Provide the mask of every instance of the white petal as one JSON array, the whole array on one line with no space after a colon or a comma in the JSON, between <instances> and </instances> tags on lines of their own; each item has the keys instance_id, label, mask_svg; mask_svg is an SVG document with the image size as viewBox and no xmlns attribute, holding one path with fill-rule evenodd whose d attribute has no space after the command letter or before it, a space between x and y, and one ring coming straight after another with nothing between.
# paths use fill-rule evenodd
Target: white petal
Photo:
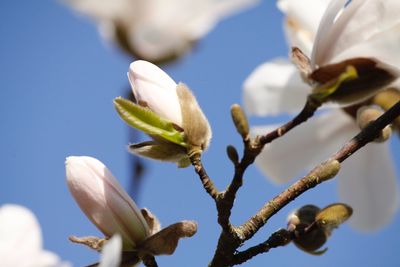
<instances>
[{"instance_id":1,"label":"white petal","mask_svg":"<svg viewBox=\"0 0 400 267\"><path fill-rule=\"evenodd\" d=\"M349 223L356 228L365 231L378 229L391 221L398 207L399 198L399 194L393 162L390 156L389 143L379 144L371 143L342 163L342 167L338 181L340 200L352 207L354 211Z\"/></svg>"},{"instance_id":2,"label":"white petal","mask_svg":"<svg viewBox=\"0 0 400 267\"><path fill-rule=\"evenodd\" d=\"M400 18L398 15L400 8L400 1L394 0L358 0L350 2L333 26L326 41L330 47L325 55L324 54L325 61L330 61L337 55L356 45L360 44L376 35L388 30L400 24Z\"/></svg>"},{"instance_id":3,"label":"white petal","mask_svg":"<svg viewBox=\"0 0 400 267\"><path fill-rule=\"evenodd\" d=\"M339 62L342 60L355 57L372 57L377 59L385 63L398 68L400 67L400 53L398 53L400 42L400 23L391 28L380 32L374 35L368 39L343 51L332 59L335 62Z\"/></svg>"},{"instance_id":4,"label":"white petal","mask_svg":"<svg viewBox=\"0 0 400 267\"><path fill-rule=\"evenodd\" d=\"M190 18L186 22L184 26L184 31L186 35L190 37L190 40L194 41L202 37L208 33L221 20L227 17L258 4L261 0L213 0L193 1L189 0L190 4L190 8L185 12L190 11ZM197 10L193 10L194 5L198 7ZM203 3L202 4L199 9L199 3Z\"/></svg>"},{"instance_id":5,"label":"white petal","mask_svg":"<svg viewBox=\"0 0 400 267\"><path fill-rule=\"evenodd\" d=\"M107 0L65 0L66 3L81 13L91 17L97 21L114 19L119 17L124 14L127 7L133 3L128 0L111 0L113 1Z\"/></svg>"},{"instance_id":6,"label":"white petal","mask_svg":"<svg viewBox=\"0 0 400 267\"><path fill-rule=\"evenodd\" d=\"M329 0L305 0L301 1L295 0L280 0L277 4L279 9L286 14L285 26L285 30L290 46L295 46L300 48L306 55L311 56L311 50L314 38L317 32L318 26L324 12L328 5Z\"/></svg>"},{"instance_id":7,"label":"white petal","mask_svg":"<svg viewBox=\"0 0 400 267\"><path fill-rule=\"evenodd\" d=\"M124 245L131 248L141 242L147 237L149 230L144 218L134 202L120 185L110 171L101 162L94 158L88 157L68 157L66 161L66 173L68 186L71 193L86 216L108 237L116 233L120 233L124 241Z\"/></svg>"},{"instance_id":8,"label":"white petal","mask_svg":"<svg viewBox=\"0 0 400 267\"><path fill-rule=\"evenodd\" d=\"M286 60L282 60L276 59L276 60L262 64L256 68L244 82L244 105L248 113L260 116L269 115L275 115L283 112L288 113L294 113L300 111L303 106L310 91L310 87L303 82L295 66Z\"/></svg>"},{"instance_id":9,"label":"white petal","mask_svg":"<svg viewBox=\"0 0 400 267\"><path fill-rule=\"evenodd\" d=\"M340 110L335 111L323 114L297 127L282 137L267 145L262 152L257 158L255 162L262 172L266 176L276 183L284 183L300 175L305 170L309 170L325 160L332 154L338 150L345 142L349 140L359 131L352 119ZM276 128L277 125L267 127L260 127L252 129L252 133L257 134L265 134L269 131Z\"/></svg>"},{"instance_id":10,"label":"white petal","mask_svg":"<svg viewBox=\"0 0 400 267\"><path fill-rule=\"evenodd\" d=\"M122 241L121 237L117 234L112 237L112 238L108 240L105 246L103 247L101 255L99 267L116 267L120 266L121 261L122 245Z\"/></svg>"},{"instance_id":11,"label":"white petal","mask_svg":"<svg viewBox=\"0 0 400 267\"><path fill-rule=\"evenodd\" d=\"M38 266L42 267L69 266L69 264L59 262L58 256L51 252L42 250L42 243L41 230L35 215L28 209L22 206L10 204L1 206L0 211L0 252L1 266L35 267Z\"/></svg>"},{"instance_id":12,"label":"white petal","mask_svg":"<svg viewBox=\"0 0 400 267\"><path fill-rule=\"evenodd\" d=\"M348 0L332 0L328 6L322 18L315 38L314 43L313 49L311 57L311 64L314 66L319 64L323 64L324 60L322 57L326 54L329 49L331 44L331 40L327 40L332 37L331 31L334 24L336 18L340 11L341 11Z\"/></svg>"},{"instance_id":13,"label":"white petal","mask_svg":"<svg viewBox=\"0 0 400 267\"><path fill-rule=\"evenodd\" d=\"M134 94L137 100L146 102L150 109L165 119L167 119L175 123L180 126L182 125L182 117L180 105L176 90L177 85L172 78L157 66L149 62L141 60L137 60L130 64L128 76Z\"/></svg>"}]
</instances>

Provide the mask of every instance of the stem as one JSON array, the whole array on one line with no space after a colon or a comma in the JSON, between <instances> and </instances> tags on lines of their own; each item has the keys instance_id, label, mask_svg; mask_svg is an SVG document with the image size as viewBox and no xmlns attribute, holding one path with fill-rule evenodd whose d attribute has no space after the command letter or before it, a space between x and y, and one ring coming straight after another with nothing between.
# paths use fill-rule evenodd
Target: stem
<instances>
[{"instance_id":1,"label":"stem","mask_svg":"<svg viewBox=\"0 0 400 267\"><path fill-rule=\"evenodd\" d=\"M312 117L315 112L321 105L321 103L317 102L317 101L310 97L308 97L307 101L301 112L295 117L290 121L273 131L267 134L260 137L259 140L260 145L264 145L271 142L277 138L281 137L295 127L306 121L310 118Z\"/></svg>"},{"instance_id":2,"label":"stem","mask_svg":"<svg viewBox=\"0 0 400 267\"><path fill-rule=\"evenodd\" d=\"M191 155L190 159L193 166L200 179L203 186L208 194L215 200L216 200L219 194L219 193L210 177L208 175L203 165L202 166L201 158L200 154L196 153L196 154Z\"/></svg>"},{"instance_id":3,"label":"stem","mask_svg":"<svg viewBox=\"0 0 400 267\"><path fill-rule=\"evenodd\" d=\"M233 258L234 265L239 265L260 254L268 252L270 249L278 247L287 245L293 238L293 234L285 229L280 229L272 234L266 241L255 246L251 247L244 251L236 253Z\"/></svg>"}]
</instances>

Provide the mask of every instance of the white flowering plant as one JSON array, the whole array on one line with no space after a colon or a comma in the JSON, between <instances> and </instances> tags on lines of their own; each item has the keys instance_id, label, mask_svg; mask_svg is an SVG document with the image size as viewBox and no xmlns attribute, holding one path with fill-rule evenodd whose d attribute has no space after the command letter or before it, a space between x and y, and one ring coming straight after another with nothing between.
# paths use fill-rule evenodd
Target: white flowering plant
<instances>
[{"instance_id":1,"label":"white flowering plant","mask_svg":"<svg viewBox=\"0 0 400 267\"><path fill-rule=\"evenodd\" d=\"M227 155L233 166L233 178L224 190L218 190L201 160L210 144L212 133L210 124L190 88L183 83L177 83L157 65L175 60L183 55L224 16L258 2L247 0L206 1L190 5L189 1L115 1L68 0L71 6L94 19L100 26L102 33L115 41L136 59L130 64L127 75L132 89L133 100L118 97L114 99L114 106L121 119L130 126L146 134L150 140L127 145L130 153L155 160L175 163L179 168L193 167L207 193L214 202L221 233L209 266L214 267L240 265L272 249L293 243L300 249L312 255L322 255L327 251L326 244L335 229L348 220L353 227L366 231L377 229L390 222L398 207L399 192L392 160L388 155L388 142L400 129L400 89L398 82L400 71L400 54L398 50L400 42L400 3L396 0L277 0L278 8L286 15L284 26L290 48L289 59L276 59L257 67L244 82L244 110L237 103L231 106L232 121L243 142L243 151L241 157L234 146L227 146ZM68 188L81 209L89 219L102 233L101 237L69 237L72 242L85 245L97 251L103 251L100 266L134 266L141 263L150 267L158 266L157 256L174 254L180 239L196 235L197 222L184 220L163 228L154 214L147 209L140 209L104 164L95 158L86 156L69 156L66 161L66 173ZM262 207L240 225L234 225L231 217L238 192L242 187L247 169L254 163L272 182L285 183L298 176L305 169L310 171L276 196L266 200ZM299 207L288 216L287 222L260 244L242 249L273 216L303 193L339 175L340 202L320 208L318 202ZM295 114L293 119L280 125L250 126L246 115L268 116L283 113Z\"/></svg>"}]
</instances>

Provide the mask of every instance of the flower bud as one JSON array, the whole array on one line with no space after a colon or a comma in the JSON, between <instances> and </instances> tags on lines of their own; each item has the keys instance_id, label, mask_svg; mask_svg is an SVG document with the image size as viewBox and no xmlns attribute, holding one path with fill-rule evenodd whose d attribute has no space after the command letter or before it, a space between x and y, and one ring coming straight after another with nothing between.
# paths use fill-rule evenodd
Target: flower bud
<instances>
[{"instance_id":1,"label":"flower bud","mask_svg":"<svg viewBox=\"0 0 400 267\"><path fill-rule=\"evenodd\" d=\"M357 111L357 123L361 130L365 128L383 114L383 111L377 108L370 106L366 106L359 108ZM383 142L389 139L391 135L392 131L390 125L388 125L383 129L381 130L378 136L374 141L377 142Z\"/></svg>"},{"instance_id":2,"label":"flower bud","mask_svg":"<svg viewBox=\"0 0 400 267\"><path fill-rule=\"evenodd\" d=\"M247 118L242 108L237 104L235 104L231 106L231 113L232 119L236 128L238 132L242 137L244 139L246 139L248 137L249 133L249 126Z\"/></svg>"},{"instance_id":3,"label":"flower bud","mask_svg":"<svg viewBox=\"0 0 400 267\"><path fill-rule=\"evenodd\" d=\"M66 159L66 176L69 189L81 209L97 228L106 235L107 238L117 233L123 238L124 250L134 250L136 246L142 242L149 234L149 229L147 224L140 211L134 202L128 195L105 165L95 158L82 156L83 157L71 156Z\"/></svg>"},{"instance_id":4,"label":"flower bud","mask_svg":"<svg viewBox=\"0 0 400 267\"><path fill-rule=\"evenodd\" d=\"M128 76L132 89L133 93L138 104L149 108L161 117L171 121L181 127L182 127L182 118L181 109L176 89L177 85L173 79L157 66L149 62L141 60L137 60L130 64Z\"/></svg>"},{"instance_id":5,"label":"flower bud","mask_svg":"<svg viewBox=\"0 0 400 267\"><path fill-rule=\"evenodd\" d=\"M114 103L115 107L121 118L131 126L140 130L151 136L153 140L137 144L133 144L129 146L130 152L157 160L174 162L180 167L187 167L190 163L190 155L200 153L208 147L211 137L211 128L195 97L188 87L182 83L177 84L164 72L159 68L151 63L140 60L131 63L128 75L137 103L133 103L128 100L121 98L115 98Z\"/></svg>"}]
</instances>

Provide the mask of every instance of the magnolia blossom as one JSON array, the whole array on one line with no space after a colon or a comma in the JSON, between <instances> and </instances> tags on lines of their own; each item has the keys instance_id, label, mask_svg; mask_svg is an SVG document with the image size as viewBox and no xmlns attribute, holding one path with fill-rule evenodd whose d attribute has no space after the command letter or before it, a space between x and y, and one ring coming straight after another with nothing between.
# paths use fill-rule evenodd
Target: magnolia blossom
<instances>
[{"instance_id":1,"label":"magnolia blossom","mask_svg":"<svg viewBox=\"0 0 400 267\"><path fill-rule=\"evenodd\" d=\"M114 100L115 107L121 118L131 126L140 130L150 135L153 140L131 145L129 147L129 151L136 154L158 160L174 162L180 167L187 167L190 163L189 154L200 153L207 149L211 138L211 128L207 119L190 89L182 83L176 84L174 80L168 76L165 72L155 65L147 61L139 60L130 64L128 75L136 102L136 104L122 98L118 98Z\"/></svg>"},{"instance_id":2,"label":"magnolia blossom","mask_svg":"<svg viewBox=\"0 0 400 267\"><path fill-rule=\"evenodd\" d=\"M344 7L345 0L332 1L329 6L326 0L309 0L305 1L289 0L280 0L277 5L287 16L285 24L290 46L294 45L300 47L306 55L311 56L312 68L354 57L372 57L391 66L400 67L400 56L397 52L400 41L400 17L396 15L400 10L400 2L395 0L367 0L363 1L353 0ZM399 197L394 167L389 151L388 143L380 144L369 144L344 162L339 175L338 184L341 201L350 205L355 210L350 222L354 227L363 230L375 229L389 222L397 209ZM255 162L263 173L276 183L284 183L299 175L302 170L310 169L336 151L347 141L359 132L355 120L342 110L329 110L305 123L267 146ZM277 59L259 66L244 83L244 102L249 113L262 116L298 112L302 108L311 89L303 82L297 69L285 59ZM254 127L253 134L264 134L279 125L271 125L264 127ZM308 8L314 5L318 8ZM327 7L327 13L322 14Z\"/></svg>"},{"instance_id":3,"label":"magnolia blossom","mask_svg":"<svg viewBox=\"0 0 400 267\"><path fill-rule=\"evenodd\" d=\"M188 0L108 0L68 0L67 3L80 12L94 19L99 25L101 33L108 39L112 39L116 41L124 48L140 58L155 62L167 60L178 56L189 50L194 43L206 34L223 18L233 14L243 9L248 8L256 4L259 0L202 0L198 1Z\"/></svg>"},{"instance_id":4,"label":"magnolia blossom","mask_svg":"<svg viewBox=\"0 0 400 267\"><path fill-rule=\"evenodd\" d=\"M111 267L118 266L121 259L121 251L130 252L127 259L132 266L140 261L142 256L151 255L171 255L175 250L181 238L193 236L197 230L197 223L193 221L183 221L167 226L163 230L156 216L146 209L139 210L134 202L122 188L114 177L104 164L95 158L83 156L79 157L73 156L66 159L66 173L68 186L71 193L84 213L97 227L104 234L107 239L114 235L114 237L108 240L104 246L104 239L93 237L85 237L81 238L75 237L69 238L73 242L84 244L96 250L102 249L101 267Z\"/></svg>"},{"instance_id":5,"label":"magnolia blossom","mask_svg":"<svg viewBox=\"0 0 400 267\"><path fill-rule=\"evenodd\" d=\"M43 250L42 245L42 239L40 226L34 214L28 209L22 206L11 204L7 204L0 207L0 265L8 267L68 267L71 265L61 261L57 255L49 251Z\"/></svg>"},{"instance_id":6,"label":"magnolia blossom","mask_svg":"<svg viewBox=\"0 0 400 267\"><path fill-rule=\"evenodd\" d=\"M68 186L71 193L77 202L81 209L92 222L107 238L117 233L121 235L125 249L133 249L149 235L150 231L147 223L141 212L134 202L120 185L116 179L103 163L96 159L91 157L77 157L73 156L66 159L66 173Z\"/></svg>"},{"instance_id":7,"label":"magnolia blossom","mask_svg":"<svg viewBox=\"0 0 400 267\"><path fill-rule=\"evenodd\" d=\"M182 127L182 114L178 96L176 91L177 85L175 81L167 74L155 65L149 62L141 60L137 60L130 64L128 76L136 101L140 104L141 103L149 107L154 112L161 116L163 118L169 120Z\"/></svg>"}]
</instances>

